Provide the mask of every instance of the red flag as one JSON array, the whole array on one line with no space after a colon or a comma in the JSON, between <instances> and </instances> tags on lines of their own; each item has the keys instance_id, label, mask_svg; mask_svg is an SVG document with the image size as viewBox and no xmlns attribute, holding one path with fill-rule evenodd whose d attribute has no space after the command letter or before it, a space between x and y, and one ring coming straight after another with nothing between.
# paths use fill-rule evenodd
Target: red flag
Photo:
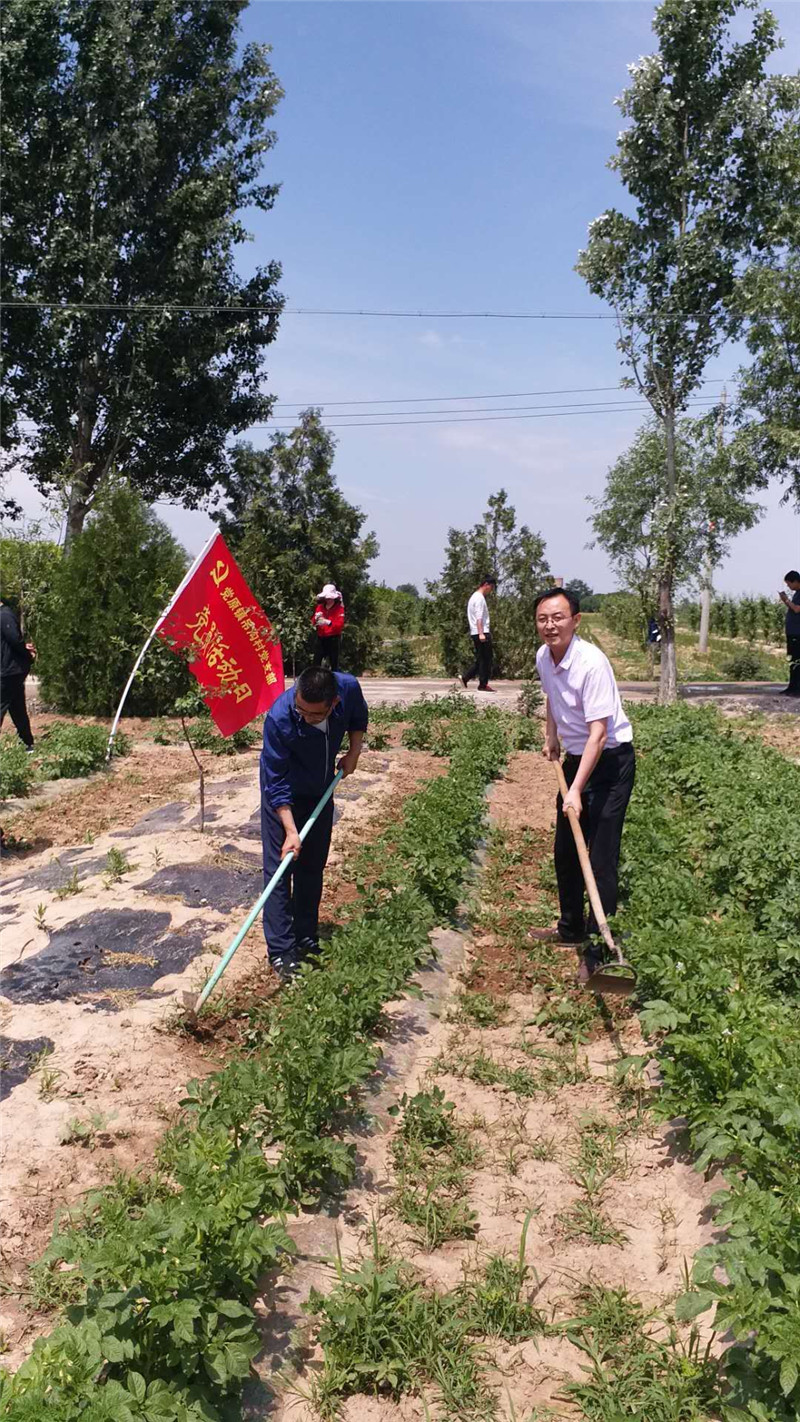
<instances>
[{"instance_id":1,"label":"red flag","mask_svg":"<svg viewBox=\"0 0 800 1422\"><path fill-rule=\"evenodd\" d=\"M188 649L190 669L207 694L203 697L222 736L230 736L269 708L285 688L282 653L273 628L251 592L221 535L217 535L178 591L157 632L174 650Z\"/></svg>"}]
</instances>

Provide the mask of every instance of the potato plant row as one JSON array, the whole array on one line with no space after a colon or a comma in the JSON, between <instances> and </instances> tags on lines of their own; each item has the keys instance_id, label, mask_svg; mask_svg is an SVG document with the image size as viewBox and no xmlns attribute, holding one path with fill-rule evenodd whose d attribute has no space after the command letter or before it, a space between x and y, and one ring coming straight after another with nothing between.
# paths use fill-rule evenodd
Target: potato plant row
<instances>
[{"instance_id":1,"label":"potato plant row","mask_svg":"<svg viewBox=\"0 0 800 1422\"><path fill-rule=\"evenodd\" d=\"M695 1262L691 1289L678 1302L677 1317L689 1320L714 1307L714 1328L736 1341L725 1356L725 1422L796 1422L800 1410L800 858L797 824L800 801L800 770L756 737L742 738L712 709L639 707L634 714L638 777L624 836L625 907L620 924L627 931L629 952L641 974L643 1027L657 1034L664 1087L659 1104L665 1116L684 1119L699 1169L721 1166L727 1186L715 1196L720 1241L703 1250Z\"/></svg>"},{"instance_id":2,"label":"potato plant row","mask_svg":"<svg viewBox=\"0 0 800 1422\"><path fill-rule=\"evenodd\" d=\"M12 1422L221 1422L241 1416L239 1397L260 1345L252 1303L259 1279L293 1249L286 1217L330 1187L353 1177L353 1149L337 1133L337 1125L378 1060L374 1037L384 1003L401 992L418 965L430 956L429 931L457 908L464 876L485 821L485 786L500 771L509 750L511 718L491 711L477 718L471 703L442 703L451 725L449 771L408 800L379 874L364 895L362 911L326 947L319 969L306 969L254 1031L254 1048L201 1083L189 1083L179 1123L166 1136L150 1173L125 1175L90 1197L82 1211L61 1221L33 1277L39 1296L61 1305L63 1320L15 1374L0 1379L0 1416ZM419 715L428 722L437 715L429 705Z\"/></svg>"}]
</instances>

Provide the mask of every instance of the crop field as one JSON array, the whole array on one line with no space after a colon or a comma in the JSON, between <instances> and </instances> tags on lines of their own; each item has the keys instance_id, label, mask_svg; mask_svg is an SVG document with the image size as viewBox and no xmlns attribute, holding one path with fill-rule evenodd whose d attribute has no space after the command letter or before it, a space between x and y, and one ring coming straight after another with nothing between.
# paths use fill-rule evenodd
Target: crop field
<instances>
[{"instance_id":1,"label":"crop field","mask_svg":"<svg viewBox=\"0 0 800 1422\"><path fill-rule=\"evenodd\" d=\"M368 752L340 795L324 900L323 960L279 993L267 968L258 924L193 1028L177 1008L183 990L197 988L261 889L256 747L244 745L224 761L206 747L206 825L201 832L192 758L167 732L132 723L113 771L3 815L9 847L0 888L4 941L0 974L4 1103L0 1417L17 1422L240 1422L247 1418L404 1422L419 1418L671 1422L794 1422L800 1411L800 880L796 824L800 793L800 730L762 716L727 720L711 706L633 707L638 778L623 841L623 906L615 924L640 975L635 999L603 1001L575 986L573 952L527 936L553 919L553 772L540 755L540 719L452 695L373 710ZM53 733L70 775L92 740Z\"/></svg>"}]
</instances>

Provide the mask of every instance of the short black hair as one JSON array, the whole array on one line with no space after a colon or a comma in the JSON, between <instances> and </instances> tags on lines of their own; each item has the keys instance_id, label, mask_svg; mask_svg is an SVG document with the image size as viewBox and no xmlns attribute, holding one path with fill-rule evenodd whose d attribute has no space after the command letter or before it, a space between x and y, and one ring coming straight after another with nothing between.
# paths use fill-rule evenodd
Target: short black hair
<instances>
[{"instance_id":1,"label":"short black hair","mask_svg":"<svg viewBox=\"0 0 800 1422\"><path fill-rule=\"evenodd\" d=\"M495 575L491 574L486 574L480 578L479 587L488 584L496 588L497 586L497 579Z\"/></svg>"},{"instance_id":2,"label":"short black hair","mask_svg":"<svg viewBox=\"0 0 800 1422\"><path fill-rule=\"evenodd\" d=\"M572 616L577 615L580 611L580 604L579 599L572 591L565 588L554 587L546 590L537 596L534 605L534 615L540 604L545 601L560 596L566 598L570 607Z\"/></svg>"},{"instance_id":3,"label":"short black hair","mask_svg":"<svg viewBox=\"0 0 800 1422\"><path fill-rule=\"evenodd\" d=\"M791 570L785 575L784 580L785 582L794 581L800 581L800 573L796 570Z\"/></svg>"},{"instance_id":4,"label":"short black hair","mask_svg":"<svg viewBox=\"0 0 800 1422\"><path fill-rule=\"evenodd\" d=\"M311 666L306 669L298 676L295 689L309 705L317 705L323 703L328 706L332 705L338 694L338 689L334 673L327 668Z\"/></svg>"}]
</instances>

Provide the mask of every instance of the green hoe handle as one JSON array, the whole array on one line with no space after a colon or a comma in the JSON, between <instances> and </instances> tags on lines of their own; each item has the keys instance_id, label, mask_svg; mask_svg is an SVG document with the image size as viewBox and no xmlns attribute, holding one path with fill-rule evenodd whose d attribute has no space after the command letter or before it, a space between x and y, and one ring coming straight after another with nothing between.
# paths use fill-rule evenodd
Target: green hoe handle
<instances>
[{"instance_id":1,"label":"green hoe handle","mask_svg":"<svg viewBox=\"0 0 800 1422\"><path fill-rule=\"evenodd\" d=\"M287 855L281 862L220 961L213 971L198 998L194 1010L199 1010L225 971L238 948L260 913L267 900L293 861L293 855ZM339 770L299 833L301 843L306 838L343 776L343 772Z\"/></svg>"}]
</instances>

